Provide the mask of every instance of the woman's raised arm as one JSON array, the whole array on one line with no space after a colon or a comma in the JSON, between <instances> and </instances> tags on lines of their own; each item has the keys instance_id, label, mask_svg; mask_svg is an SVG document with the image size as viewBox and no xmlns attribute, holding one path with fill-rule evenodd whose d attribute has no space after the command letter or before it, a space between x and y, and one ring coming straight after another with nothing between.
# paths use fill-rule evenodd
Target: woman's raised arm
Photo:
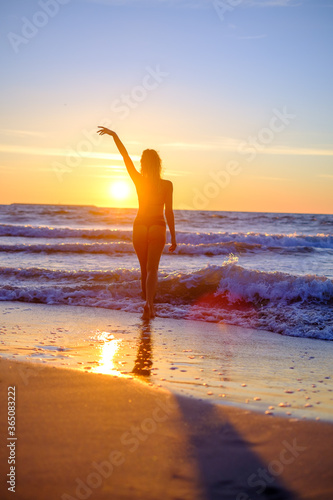
<instances>
[{"instance_id":1,"label":"woman's raised arm","mask_svg":"<svg viewBox=\"0 0 333 500\"><path fill-rule=\"evenodd\" d=\"M96 132L100 135L106 134L112 136L119 151L119 152L123 158L126 168L130 176L134 183L142 176L137 170L134 165L125 147L116 133L105 127L99 126L99 130Z\"/></svg>"}]
</instances>

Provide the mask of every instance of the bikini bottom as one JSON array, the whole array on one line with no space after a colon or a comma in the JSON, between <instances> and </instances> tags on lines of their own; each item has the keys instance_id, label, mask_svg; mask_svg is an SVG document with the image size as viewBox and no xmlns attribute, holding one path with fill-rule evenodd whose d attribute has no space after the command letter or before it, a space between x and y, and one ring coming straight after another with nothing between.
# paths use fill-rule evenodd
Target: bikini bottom
<instances>
[{"instance_id":1,"label":"bikini bottom","mask_svg":"<svg viewBox=\"0 0 333 500\"><path fill-rule=\"evenodd\" d=\"M165 220L163 216L144 216L140 215L135 218L133 225L145 225L148 230L150 226L157 225L162 226L166 229L166 224Z\"/></svg>"}]
</instances>

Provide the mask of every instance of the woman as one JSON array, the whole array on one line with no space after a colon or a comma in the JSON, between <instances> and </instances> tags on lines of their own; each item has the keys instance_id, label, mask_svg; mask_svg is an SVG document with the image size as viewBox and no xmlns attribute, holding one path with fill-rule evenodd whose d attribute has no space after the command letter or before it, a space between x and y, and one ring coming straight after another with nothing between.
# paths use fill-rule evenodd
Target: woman
<instances>
[{"instance_id":1,"label":"woman","mask_svg":"<svg viewBox=\"0 0 333 500\"><path fill-rule=\"evenodd\" d=\"M142 296L146 301L142 318L147 319L155 317L154 300L158 278L158 269L160 258L166 242L166 225L163 213L165 206L165 213L171 236L171 245L168 251L173 252L176 248L176 242L173 210L172 206L173 186L171 181L161 179L161 159L155 150L148 149L143 151L141 159L141 174L137 171L125 147L115 132L100 126L97 133L101 135L107 134L112 136L119 151L122 156L128 172L136 187L139 204L138 212L133 225L133 244L140 263L141 275Z\"/></svg>"}]
</instances>

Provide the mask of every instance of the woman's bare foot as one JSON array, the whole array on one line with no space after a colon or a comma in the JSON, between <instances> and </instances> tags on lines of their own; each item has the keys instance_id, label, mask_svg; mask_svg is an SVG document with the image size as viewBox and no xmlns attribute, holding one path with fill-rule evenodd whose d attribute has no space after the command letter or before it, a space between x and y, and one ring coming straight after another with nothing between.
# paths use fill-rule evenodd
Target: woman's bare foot
<instances>
[{"instance_id":1,"label":"woman's bare foot","mask_svg":"<svg viewBox=\"0 0 333 500\"><path fill-rule=\"evenodd\" d=\"M150 319L155 318L156 315L154 306L146 303L144 306L144 308L143 313L141 318L144 319Z\"/></svg>"},{"instance_id":2,"label":"woman's bare foot","mask_svg":"<svg viewBox=\"0 0 333 500\"><path fill-rule=\"evenodd\" d=\"M141 318L145 320L146 319L150 319L150 308L148 304L145 304L144 306L143 313Z\"/></svg>"},{"instance_id":3,"label":"woman's bare foot","mask_svg":"<svg viewBox=\"0 0 333 500\"><path fill-rule=\"evenodd\" d=\"M152 306L151 304L150 309L150 318L155 318L156 314L156 312L153 304Z\"/></svg>"}]
</instances>

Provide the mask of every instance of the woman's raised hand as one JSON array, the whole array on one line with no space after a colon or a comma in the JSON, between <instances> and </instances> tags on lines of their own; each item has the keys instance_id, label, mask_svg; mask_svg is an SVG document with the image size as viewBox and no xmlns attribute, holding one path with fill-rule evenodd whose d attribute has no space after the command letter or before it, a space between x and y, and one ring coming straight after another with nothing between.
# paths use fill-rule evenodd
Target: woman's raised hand
<instances>
[{"instance_id":1,"label":"woman's raised hand","mask_svg":"<svg viewBox=\"0 0 333 500\"><path fill-rule=\"evenodd\" d=\"M107 134L113 137L114 137L115 133L116 132L112 131L109 129L105 127L101 126L97 127L101 130L99 130L96 132L100 135L102 135Z\"/></svg>"}]
</instances>

